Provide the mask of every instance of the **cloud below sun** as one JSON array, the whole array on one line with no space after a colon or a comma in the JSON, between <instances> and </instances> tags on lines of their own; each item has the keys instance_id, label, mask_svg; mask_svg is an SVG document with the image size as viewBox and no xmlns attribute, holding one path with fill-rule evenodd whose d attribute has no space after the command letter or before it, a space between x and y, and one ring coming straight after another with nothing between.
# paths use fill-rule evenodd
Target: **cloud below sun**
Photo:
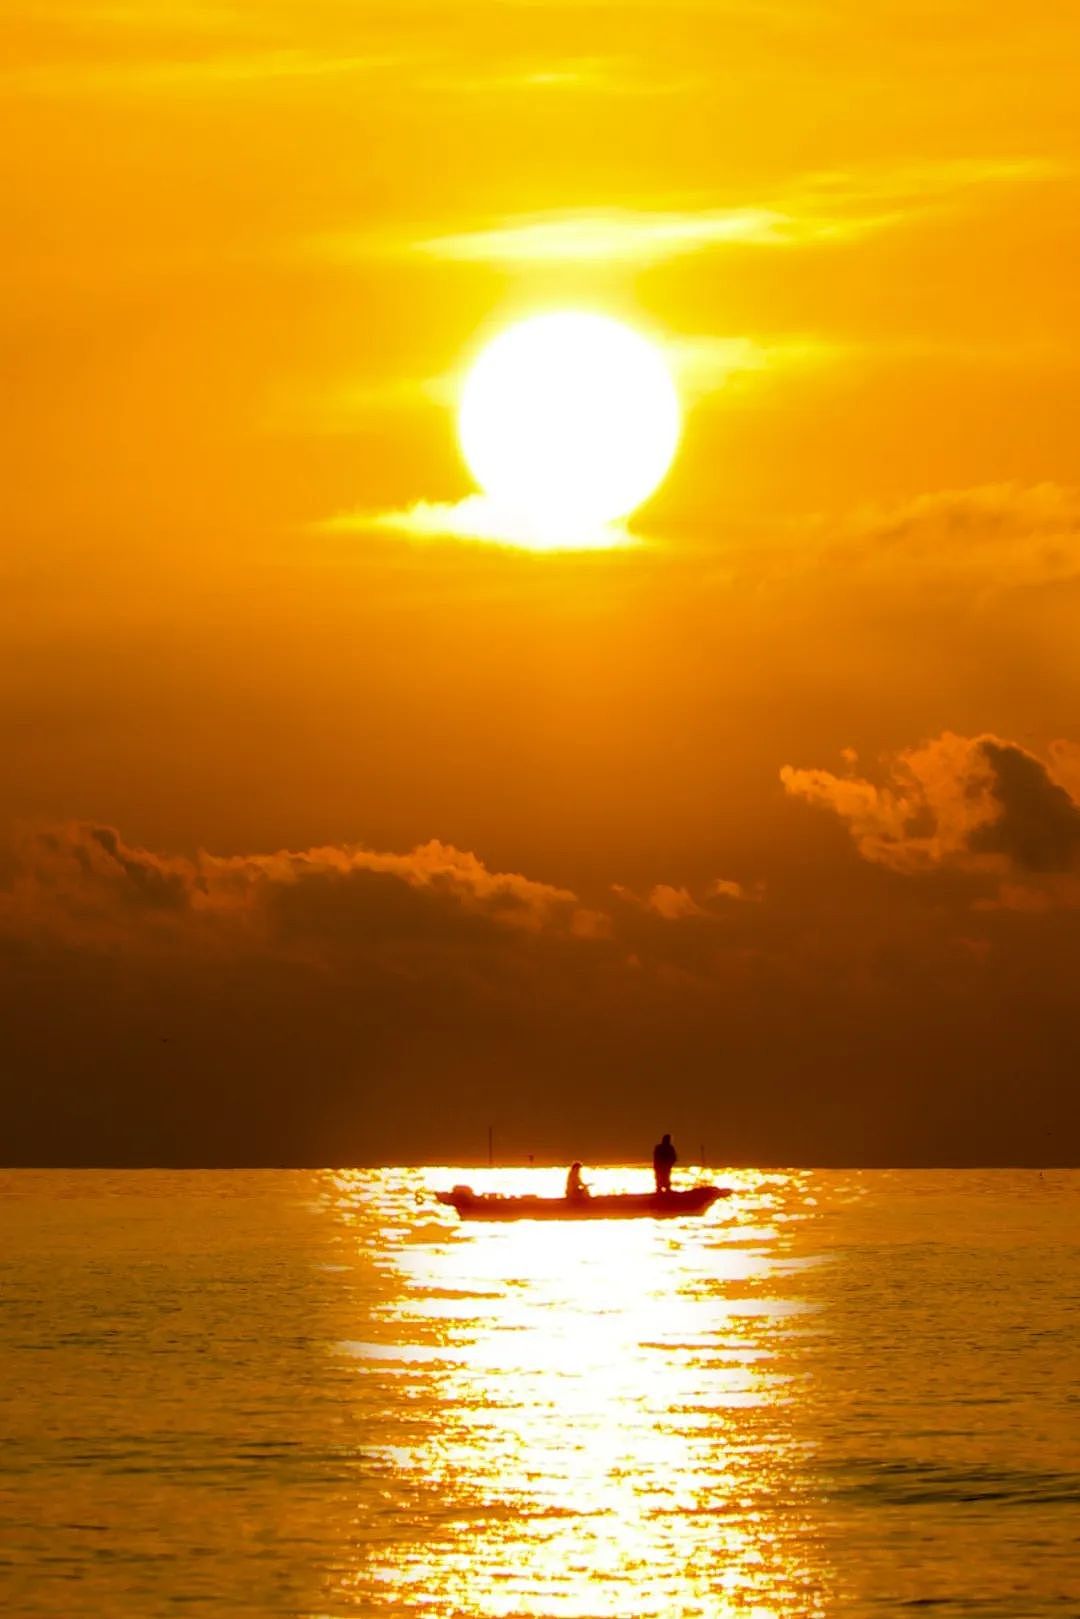
<instances>
[{"instance_id":1,"label":"cloud below sun","mask_svg":"<svg viewBox=\"0 0 1080 1619\"><path fill-rule=\"evenodd\" d=\"M531 523L525 516L507 510L485 494L473 494L456 501L444 502L420 500L401 510L378 513L345 513L318 524L320 531L330 533L385 533L421 543L445 540L469 541L540 553L567 551L607 551L641 544L641 540L623 523L600 524L579 528L544 528Z\"/></svg>"},{"instance_id":2,"label":"cloud below sun","mask_svg":"<svg viewBox=\"0 0 1080 1619\"><path fill-rule=\"evenodd\" d=\"M488 492L474 492L450 501L421 497L402 507L385 510L362 508L340 512L315 523L316 531L334 534L383 533L418 542L465 541L537 552L608 551L646 544L648 537L631 525L630 515L605 521L581 520L565 516L538 516ZM706 398L734 387L757 386L779 372L819 365L836 357L834 349L824 342L795 334L763 341L747 336L710 334L673 335L653 342L673 380L683 406L692 408ZM394 401L450 412L460 409L464 381L460 375L448 375L393 387ZM387 392L360 394L344 389L337 394L331 417L338 430L348 427L361 413L386 406Z\"/></svg>"},{"instance_id":3,"label":"cloud below sun","mask_svg":"<svg viewBox=\"0 0 1080 1619\"><path fill-rule=\"evenodd\" d=\"M422 539L445 537L474 540L539 552L609 550L635 543L624 521L650 498L666 477L678 448L682 418L680 398L660 345L624 323L596 311L563 308L536 313L506 326L478 352L464 376L457 400L457 440L464 464L480 491L450 504L420 499L404 510L332 519L329 528L373 528Z\"/></svg>"}]
</instances>

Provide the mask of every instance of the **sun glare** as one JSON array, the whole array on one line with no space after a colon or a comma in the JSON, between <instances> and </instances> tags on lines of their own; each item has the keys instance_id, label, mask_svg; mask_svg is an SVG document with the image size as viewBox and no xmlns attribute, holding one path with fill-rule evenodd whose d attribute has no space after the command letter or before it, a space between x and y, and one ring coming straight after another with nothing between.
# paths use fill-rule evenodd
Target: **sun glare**
<instances>
[{"instance_id":1,"label":"sun glare","mask_svg":"<svg viewBox=\"0 0 1080 1619\"><path fill-rule=\"evenodd\" d=\"M680 430L680 405L670 373L656 346L628 327L608 317L577 311L535 315L505 330L484 349L467 376L460 401L458 436L468 469L513 532L525 533L537 550L596 544L596 534L637 508L661 483L675 454Z\"/></svg>"}]
</instances>

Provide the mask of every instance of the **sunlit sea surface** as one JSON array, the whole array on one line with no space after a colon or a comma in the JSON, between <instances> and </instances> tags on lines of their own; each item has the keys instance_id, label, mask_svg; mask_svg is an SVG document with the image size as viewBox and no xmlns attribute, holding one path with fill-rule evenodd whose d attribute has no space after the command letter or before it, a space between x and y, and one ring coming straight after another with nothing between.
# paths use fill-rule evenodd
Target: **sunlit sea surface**
<instances>
[{"instance_id":1,"label":"sunlit sea surface","mask_svg":"<svg viewBox=\"0 0 1080 1619\"><path fill-rule=\"evenodd\" d=\"M0 1174L0 1607L5 1615L407 1615L632 1619L636 1616L955 1615L1080 1616L1080 1172L799 1173L708 1171L737 1194L698 1220L468 1226L433 1201L432 1189L468 1178L475 1186L559 1191L560 1172L434 1169L373 1172L158 1173L26 1172ZM594 1171L594 1189L647 1188L642 1169Z\"/></svg>"}]
</instances>

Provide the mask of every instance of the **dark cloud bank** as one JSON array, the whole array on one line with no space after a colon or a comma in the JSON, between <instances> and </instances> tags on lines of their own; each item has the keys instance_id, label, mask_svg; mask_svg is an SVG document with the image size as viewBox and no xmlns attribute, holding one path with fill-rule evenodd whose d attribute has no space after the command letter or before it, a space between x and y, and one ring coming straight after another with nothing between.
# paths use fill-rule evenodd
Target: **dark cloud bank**
<instances>
[{"instance_id":1,"label":"dark cloud bank","mask_svg":"<svg viewBox=\"0 0 1080 1619\"><path fill-rule=\"evenodd\" d=\"M1079 1158L1080 813L1068 749L1047 763L1007 740L946 735L885 761L877 778L786 766L794 847L772 873L722 874L695 889L666 872L642 895L608 878L587 895L525 874L493 872L476 856L434 841L401 855L347 846L235 858L168 856L132 846L117 829L82 823L33 831L8 850L0 869L0 1018L4 1030L0 1157L12 1164L311 1164L479 1158L491 1121L508 1156L642 1157L661 1127L681 1135L685 1157L703 1140L713 1161L792 1163L1069 1163Z\"/></svg>"}]
</instances>

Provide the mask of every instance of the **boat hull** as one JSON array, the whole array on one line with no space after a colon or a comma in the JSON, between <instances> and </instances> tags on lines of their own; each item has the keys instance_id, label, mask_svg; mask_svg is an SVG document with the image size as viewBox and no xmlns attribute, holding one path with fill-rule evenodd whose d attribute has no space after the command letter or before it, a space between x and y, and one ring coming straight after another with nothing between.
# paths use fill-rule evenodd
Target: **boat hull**
<instances>
[{"instance_id":1,"label":"boat hull","mask_svg":"<svg viewBox=\"0 0 1080 1619\"><path fill-rule=\"evenodd\" d=\"M455 1187L452 1191L436 1193L438 1202L455 1208L462 1220L493 1222L524 1220L561 1220L646 1218L667 1219L701 1215L718 1200L731 1195L731 1189L711 1186L699 1186L669 1193L595 1195L571 1199L533 1196L503 1196L496 1194L477 1194L467 1187Z\"/></svg>"}]
</instances>

